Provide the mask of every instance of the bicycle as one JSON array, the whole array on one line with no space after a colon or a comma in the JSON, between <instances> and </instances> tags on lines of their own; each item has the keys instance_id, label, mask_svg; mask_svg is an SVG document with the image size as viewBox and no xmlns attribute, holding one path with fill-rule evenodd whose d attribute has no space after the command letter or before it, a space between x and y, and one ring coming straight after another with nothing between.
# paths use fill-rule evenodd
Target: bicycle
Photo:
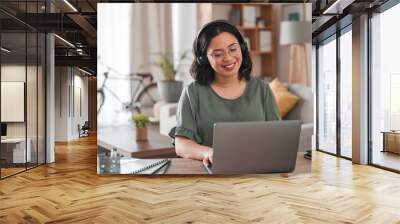
<instances>
[{"instance_id":1,"label":"bicycle","mask_svg":"<svg viewBox=\"0 0 400 224\"><path fill-rule=\"evenodd\" d=\"M104 72L104 78L103 82L97 91L97 114L99 114L104 104L106 95L105 93L106 89L118 102L122 104L122 111L126 111L134 113L145 113L154 119L153 107L156 102L160 100L159 94L158 93L157 84L154 80L152 73L139 73L129 74L128 77L120 75L120 77L111 77L109 73L112 69L108 67L108 71ZM128 80L137 82L136 88L133 88L131 94L131 99L127 102L122 102L122 101L115 92L106 85L108 79L123 80ZM149 83L145 85L145 80L149 79Z\"/></svg>"}]
</instances>

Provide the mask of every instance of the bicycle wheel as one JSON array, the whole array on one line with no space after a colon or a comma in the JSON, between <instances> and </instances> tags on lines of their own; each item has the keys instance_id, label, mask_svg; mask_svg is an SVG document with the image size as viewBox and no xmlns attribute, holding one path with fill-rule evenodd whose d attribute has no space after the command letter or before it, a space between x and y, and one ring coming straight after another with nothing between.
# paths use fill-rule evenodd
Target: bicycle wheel
<instances>
[{"instance_id":1,"label":"bicycle wheel","mask_svg":"<svg viewBox=\"0 0 400 224\"><path fill-rule=\"evenodd\" d=\"M97 113L98 115L103 105L105 100L105 96L103 91L101 90L97 90Z\"/></svg>"},{"instance_id":2,"label":"bicycle wheel","mask_svg":"<svg viewBox=\"0 0 400 224\"><path fill-rule=\"evenodd\" d=\"M157 87L157 83L151 83L141 90L137 97L135 101L135 105L137 105L137 109L139 113L145 113L149 115L150 117L154 117L154 113L153 110L154 104L161 100L160 99L160 98Z\"/></svg>"}]
</instances>

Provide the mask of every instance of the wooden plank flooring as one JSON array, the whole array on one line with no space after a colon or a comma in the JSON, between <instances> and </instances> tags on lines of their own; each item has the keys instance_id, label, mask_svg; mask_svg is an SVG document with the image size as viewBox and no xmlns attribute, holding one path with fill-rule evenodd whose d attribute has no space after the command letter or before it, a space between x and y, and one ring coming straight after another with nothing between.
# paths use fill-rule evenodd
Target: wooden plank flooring
<instances>
[{"instance_id":1,"label":"wooden plank flooring","mask_svg":"<svg viewBox=\"0 0 400 224\"><path fill-rule=\"evenodd\" d=\"M179 223L388 223L400 223L400 175L368 166L352 165L350 161L340 159L321 153L314 153L312 174L285 177L262 175L248 175L232 177L205 177L199 176L171 177L97 176L96 171L96 137L90 137L67 144L56 144L56 163L40 167L0 181L0 223Z\"/></svg>"},{"instance_id":2,"label":"wooden plank flooring","mask_svg":"<svg viewBox=\"0 0 400 224\"><path fill-rule=\"evenodd\" d=\"M3 168L5 167L1 168L1 175L2 177L6 177L26 170L25 167L21 168Z\"/></svg>"}]
</instances>

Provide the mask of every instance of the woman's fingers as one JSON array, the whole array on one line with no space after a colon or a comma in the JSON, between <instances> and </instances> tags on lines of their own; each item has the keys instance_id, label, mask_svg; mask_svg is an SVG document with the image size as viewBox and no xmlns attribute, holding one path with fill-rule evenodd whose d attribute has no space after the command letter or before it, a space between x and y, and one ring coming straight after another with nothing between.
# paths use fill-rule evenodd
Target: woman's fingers
<instances>
[{"instance_id":1,"label":"woman's fingers","mask_svg":"<svg viewBox=\"0 0 400 224\"><path fill-rule=\"evenodd\" d=\"M209 159L210 162L213 163L213 148L210 148Z\"/></svg>"},{"instance_id":2,"label":"woman's fingers","mask_svg":"<svg viewBox=\"0 0 400 224\"><path fill-rule=\"evenodd\" d=\"M203 159L203 163L205 166L209 166L210 162L209 163L209 158L208 157L204 157Z\"/></svg>"},{"instance_id":3,"label":"woman's fingers","mask_svg":"<svg viewBox=\"0 0 400 224\"><path fill-rule=\"evenodd\" d=\"M210 150L205 153L203 160L203 164L207 166L211 165L212 163L213 151L211 147Z\"/></svg>"}]
</instances>

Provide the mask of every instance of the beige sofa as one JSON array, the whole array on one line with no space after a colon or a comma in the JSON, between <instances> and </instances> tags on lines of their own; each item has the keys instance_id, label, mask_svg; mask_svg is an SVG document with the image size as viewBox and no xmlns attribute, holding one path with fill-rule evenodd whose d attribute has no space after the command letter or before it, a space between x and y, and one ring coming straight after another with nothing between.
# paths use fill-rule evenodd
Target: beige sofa
<instances>
[{"instance_id":1,"label":"beige sofa","mask_svg":"<svg viewBox=\"0 0 400 224\"><path fill-rule=\"evenodd\" d=\"M314 130L314 108L313 104L314 100L314 96L311 88L298 84L289 84L287 86L290 92L295 94L300 97L299 101L296 105L283 119L286 120L302 120L303 122L301 129L298 152L301 152L313 149L312 148L312 138Z\"/></svg>"}]
</instances>

